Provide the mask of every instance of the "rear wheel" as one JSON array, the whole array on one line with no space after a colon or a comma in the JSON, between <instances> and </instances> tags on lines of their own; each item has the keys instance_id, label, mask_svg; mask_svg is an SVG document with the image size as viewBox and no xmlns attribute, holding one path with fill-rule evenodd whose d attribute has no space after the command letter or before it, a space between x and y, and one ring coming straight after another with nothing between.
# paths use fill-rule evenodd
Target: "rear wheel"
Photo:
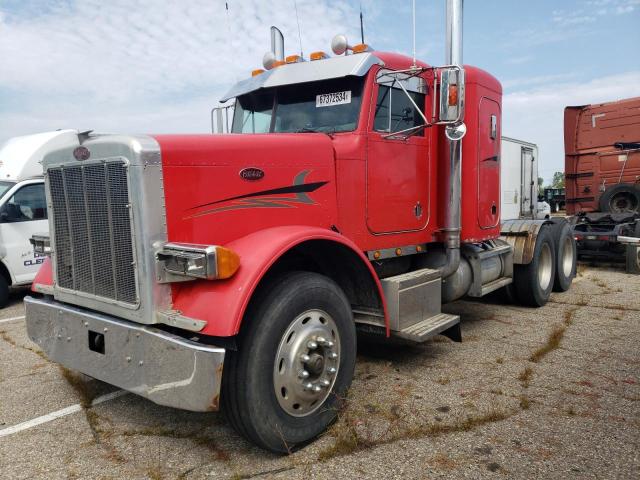
<instances>
[{"instance_id":1,"label":"rear wheel","mask_svg":"<svg viewBox=\"0 0 640 480\"><path fill-rule=\"evenodd\" d=\"M6 280L2 274L0 274L0 308L4 308L8 302L9 296L9 286Z\"/></svg>"},{"instance_id":2,"label":"rear wheel","mask_svg":"<svg viewBox=\"0 0 640 480\"><path fill-rule=\"evenodd\" d=\"M553 286L556 268L556 261L554 243L550 228L545 224L539 231L536 240L532 261L526 265L514 265L514 287L517 298L521 304L534 307L539 307L545 305L549 299Z\"/></svg>"},{"instance_id":3,"label":"rear wheel","mask_svg":"<svg viewBox=\"0 0 640 480\"><path fill-rule=\"evenodd\" d=\"M556 251L556 269L553 290L557 292L563 292L569 289L576 274L577 258L577 246L570 224L563 218L556 218L552 219L554 225L551 227Z\"/></svg>"},{"instance_id":4,"label":"rear wheel","mask_svg":"<svg viewBox=\"0 0 640 480\"><path fill-rule=\"evenodd\" d=\"M321 433L335 420L340 403L352 381L355 363L356 339L350 303L338 285L329 278L314 273L294 272L281 277L272 288L261 294L246 316L244 329L239 339L238 351L228 353L223 374L222 406L232 425L245 437L263 448L280 453L286 453L311 440Z\"/></svg>"}]
</instances>

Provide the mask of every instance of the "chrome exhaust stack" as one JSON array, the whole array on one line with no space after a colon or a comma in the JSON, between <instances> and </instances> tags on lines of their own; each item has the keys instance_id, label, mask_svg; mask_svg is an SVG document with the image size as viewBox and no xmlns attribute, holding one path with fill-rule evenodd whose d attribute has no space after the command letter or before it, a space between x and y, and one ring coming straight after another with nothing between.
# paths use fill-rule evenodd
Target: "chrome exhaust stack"
<instances>
[{"instance_id":1,"label":"chrome exhaust stack","mask_svg":"<svg viewBox=\"0 0 640 480\"><path fill-rule=\"evenodd\" d=\"M445 126L445 133L449 150L448 195L445 213L445 225L443 229L445 236L446 262L441 269L442 279L447 278L459 269L460 261L461 202L461 175L462 153L462 139L467 131L464 122L464 72L462 68L463 14L463 0L446 0L446 27L445 60L448 65L460 68L460 75L458 79L458 93L461 97L461 109L457 123Z\"/></svg>"},{"instance_id":2,"label":"chrome exhaust stack","mask_svg":"<svg viewBox=\"0 0 640 480\"><path fill-rule=\"evenodd\" d=\"M266 70L271 70L275 66L276 62L284 62L285 58L284 49L284 37L281 31L276 26L271 26L270 33L271 31L271 50L263 55L263 65Z\"/></svg>"}]
</instances>

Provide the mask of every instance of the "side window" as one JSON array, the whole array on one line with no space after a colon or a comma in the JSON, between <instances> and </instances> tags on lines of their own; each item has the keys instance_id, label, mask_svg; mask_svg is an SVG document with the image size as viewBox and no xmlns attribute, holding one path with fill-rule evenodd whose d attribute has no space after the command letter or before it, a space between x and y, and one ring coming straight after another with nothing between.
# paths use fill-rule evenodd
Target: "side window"
<instances>
[{"instance_id":1,"label":"side window","mask_svg":"<svg viewBox=\"0 0 640 480\"><path fill-rule=\"evenodd\" d=\"M268 133L270 129L273 105L273 94L250 94L245 96L238 98L234 114L232 130L233 133Z\"/></svg>"},{"instance_id":2,"label":"side window","mask_svg":"<svg viewBox=\"0 0 640 480\"><path fill-rule=\"evenodd\" d=\"M392 133L408 129L412 127L421 125L424 123L422 118L405 93L400 88L393 88L383 85L379 85L374 122L374 130L379 132ZM425 95L410 91L409 94L415 103L424 110L425 100ZM424 130L420 130L416 135L424 136Z\"/></svg>"},{"instance_id":3,"label":"side window","mask_svg":"<svg viewBox=\"0 0 640 480\"><path fill-rule=\"evenodd\" d=\"M40 220L47 219L47 211L44 184L32 184L21 188L5 203L0 214L0 221L5 222L18 222Z\"/></svg>"}]
</instances>

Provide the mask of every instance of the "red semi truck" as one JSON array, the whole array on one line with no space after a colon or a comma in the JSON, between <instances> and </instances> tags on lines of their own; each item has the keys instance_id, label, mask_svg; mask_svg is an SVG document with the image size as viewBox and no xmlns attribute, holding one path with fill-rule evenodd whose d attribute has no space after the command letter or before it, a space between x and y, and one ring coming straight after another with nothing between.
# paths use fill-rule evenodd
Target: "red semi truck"
<instances>
[{"instance_id":1,"label":"red semi truck","mask_svg":"<svg viewBox=\"0 0 640 480\"><path fill-rule=\"evenodd\" d=\"M440 333L460 341L459 317L441 312L441 304L467 295L478 298L505 287L522 305L544 306L552 290L567 290L575 273L575 247L568 223L531 220L500 221L501 84L487 72L462 64L461 0L447 1L447 66L434 67L403 55L373 51L367 44L349 46L344 35L334 38L334 57L315 51L307 62L297 56L284 57L283 39L275 35L263 69L235 85L222 99L234 104L230 135L78 135L77 140L48 153L44 159L51 237L34 237L34 247L50 255L32 286L40 295L25 299L28 334L52 360L161 404L196 411L222 410L240 433L263 448L283 453L316 437L333 421L354 374L357 330L384 341L421 342Z\"/></svg>"},{"instance_id":2,"label":"red semi truck","mask_svg":"<svg viewBox=\"0 0 640 480\"><path fill-rule=\"evenodd\" d=\"M640 252L637 239L640 235L640 97L618 101L591 105L566 107L564 119L566 203L566 209L571 218L580 256L614 258L626 255L627 271L640 273Z\"/></svg>"}]
</instances>

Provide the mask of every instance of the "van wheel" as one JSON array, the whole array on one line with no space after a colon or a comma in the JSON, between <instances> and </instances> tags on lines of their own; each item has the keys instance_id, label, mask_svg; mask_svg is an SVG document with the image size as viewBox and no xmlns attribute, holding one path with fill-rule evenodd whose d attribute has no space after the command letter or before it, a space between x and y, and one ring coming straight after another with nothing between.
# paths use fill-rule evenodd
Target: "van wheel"
<instances>
[{"instance_id":1,"label":"van wheel","mask_svg":"<svg viewBox=\"0 0 640 480\"><path fill-rule=\"evenodd\" d=\"M514 265L514 286L517 298L521 304L534 307L540 307L546 304L549 299L553 287L556 268L556 258L553 237L550 229L547 225L543 225L539 231L536 240L532 261L526 265Z\"/></svg>"},{"instance_id":2,"label":"van wheel","mask_svg":"<svg viewBox=\"0 0 640 480\"><path fill-rule=\"evenodd\" d=\"M576 274L577 258L577 245L570 225L564 218L555 218L551 220L555 224L551 227L555 245L557 262L556 263L556 271L553 288L553 291L560 292L568 291Z\"/></svg>"},{"instance_id":3,"label":"van wheel","mask_svg":"<svg viewBox=\"0 0 640 480\"><path fill-rule=\"evenodd\" d=\"M0 308L4 308L7 305L9 297L9 286L6 280L2 274L0 274Z\"/></svg>"},{"instance_id":4,"label":"van wheel","mask_svg":"<svg viewBox=\"0 0 640 480\"><path fill-rule=\"evenodd\" d=\"M237 351L229 351L225 360L222 390L222 407L234 428L246 438L263 448L278 453L287 453L315 438L335 420L341 402L351 383L355 367L356 337L350 303L338 285L329 278L315 273L292 272L273 282L273 287L258 296L246 316Z\"/></svg>"}]
</instances>

